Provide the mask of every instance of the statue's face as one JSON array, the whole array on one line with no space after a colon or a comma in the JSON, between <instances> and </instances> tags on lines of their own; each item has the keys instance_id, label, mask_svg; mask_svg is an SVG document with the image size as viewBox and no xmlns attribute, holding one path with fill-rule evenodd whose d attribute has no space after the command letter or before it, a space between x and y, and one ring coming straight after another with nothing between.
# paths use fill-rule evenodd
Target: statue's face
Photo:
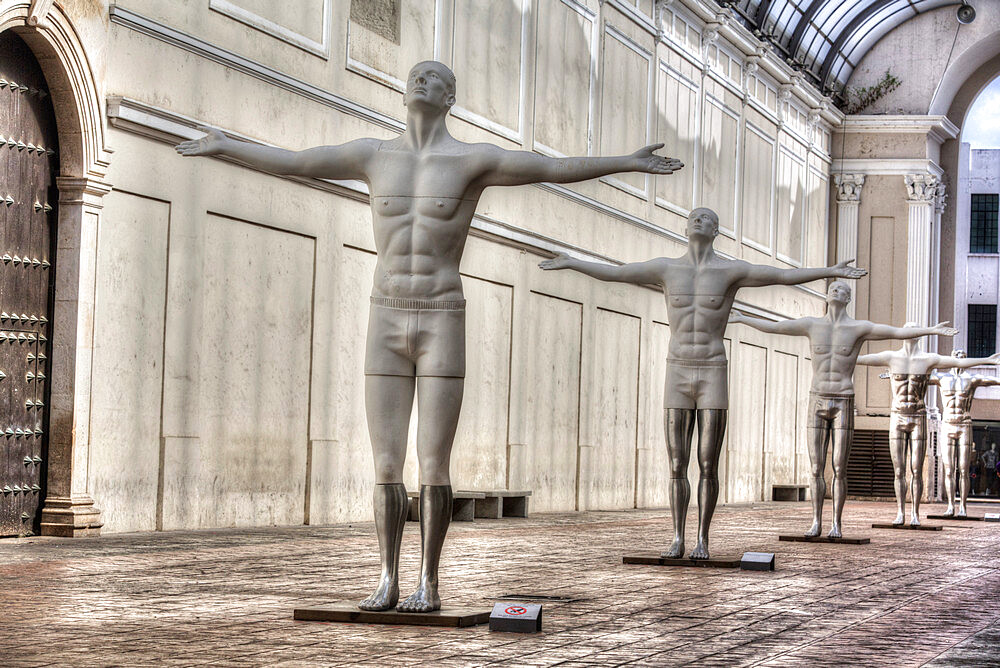
<instances>
[{"instance_id":1,"label":"statue's face","mask_svg":"<svg viewBox=\"0 0 1000 668\"><path fill-rule=\"evenodd\" d=\"M404 105L408 107L415 105L429 107L442 110L448 110L455 102L455 76L448 67L436 61L426 61L417 64L411 70L408 76L406 92L404 96Z\"/></svg>"},{"instance_id":2,"label":"statue's face","mask_svg":"<svg viewBox=\"0 0 1000 668\"><path fill-rule=\"evenodd\" d=\"M829 285L828 291L827 302L830 303L836 302L847 306L851 299L851 289L844 281L835 281Z\"/></svg>"},{"instance_id":3,"label":"statue's face","mask_svg":"<svg viewBox=\"0 0 1000 668\"><path fill-rule=\"evenodd\" d=\"M717 214L710 209L704 208L695 208L689 215L686 231L689 238L697 236L705 237L713 239L718 235L719 229L719 223Z\"/></svg>"}]
</instances>

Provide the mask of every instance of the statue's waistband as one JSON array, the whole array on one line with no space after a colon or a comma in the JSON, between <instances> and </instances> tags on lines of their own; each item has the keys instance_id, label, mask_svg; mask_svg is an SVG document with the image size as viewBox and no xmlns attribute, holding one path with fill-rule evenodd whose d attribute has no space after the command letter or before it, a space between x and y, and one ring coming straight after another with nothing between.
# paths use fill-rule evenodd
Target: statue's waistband
<instances>
[{"instance_id":1,"label":"statue's waistband","mask_svg":"<svg viewBox=\"0 0 1000 668\"><path fill-rule=\"evenodd\" d=\"M466 300L441 301L416 299L376 297L372 296L370 299L372 305L395 309L418 310L464 310L466 306Z\"/></svg>"},{"instance_id":2,"label":"statue's waistband","mask_svg":"<svg viewBox=\"0 0 1000 668\"><path fill-rule=\"evenodd\" d=\"M671 357L667 357L667 363L671 365L695 368L704 367L715 367L724 368L728 366L728 360L703 360L681 359Z\"/></svg>"}]
</instances>

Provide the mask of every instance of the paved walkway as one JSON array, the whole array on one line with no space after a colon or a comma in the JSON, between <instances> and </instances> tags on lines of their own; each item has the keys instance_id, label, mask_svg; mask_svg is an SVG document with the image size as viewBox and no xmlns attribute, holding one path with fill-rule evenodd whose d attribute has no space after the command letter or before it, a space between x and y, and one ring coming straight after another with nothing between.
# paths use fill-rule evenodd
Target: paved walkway
<instances>
[{"instance_id":1,"label":"paved walkway","mask_svg":"<svg viewBox=\"0 0 1000 668\"><path fill-rule=\"evenodd\" d=\"M758 665L775 666L858 665L998 665L1000 633L1000 524L926 521L948 527L940 533L864 528L895 516L890 504L847 502L845 535L870 536L872 544L859 546L777 542L778 533L801 533L808 525L809 507L800 503L721 507L716 515L712 556L736 555L750 550L776 552L778 570L772 573L719 569L622 566L622 551L658 550L669 543L670 521L667 511L597 512L452 524L441 576L445 603L489 606L508 594L569 598L569 602L545 603L544 634L490 633L485 625L470 630L293 622L291 609L366 596L377 575L376 543L371 524L313 527L110 535L96 539L0 539L0 666L220 665L237 666L427 665L432 666ZM404 595L414 586L418 564L418 528L409 522L404 539Z\"/></svg>"}]
</instances>

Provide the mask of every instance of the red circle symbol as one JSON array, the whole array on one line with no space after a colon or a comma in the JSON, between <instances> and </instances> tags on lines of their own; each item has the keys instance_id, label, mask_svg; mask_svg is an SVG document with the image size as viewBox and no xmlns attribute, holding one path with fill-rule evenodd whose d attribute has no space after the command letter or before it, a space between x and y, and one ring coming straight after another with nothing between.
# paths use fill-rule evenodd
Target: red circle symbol
<instances>
[{"instance_id":1,"label":"red circle symbol","mask_svg":"<svg viewBox=\"0 0 1000 668\"><path fill-rule=\"evenodd\" d=\"M505 609L505 614L514 615L522 615L527 612L526 608L519 606L511 606Z\"/></svg>"}]
</instances>

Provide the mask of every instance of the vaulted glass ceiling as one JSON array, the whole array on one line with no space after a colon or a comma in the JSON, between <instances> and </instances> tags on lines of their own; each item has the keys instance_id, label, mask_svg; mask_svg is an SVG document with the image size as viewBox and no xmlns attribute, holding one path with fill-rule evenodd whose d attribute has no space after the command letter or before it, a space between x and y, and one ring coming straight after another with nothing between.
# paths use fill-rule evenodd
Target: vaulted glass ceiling
<instances>
[{"instance_id":1,"label":"vaulted glass ceiling","mask_svg":"<svg viewBox=\"0 0 1000 668\"><path fill-rule=\"evenodd\" d=\"M861 59L880 38L905 21L917 15L943 6L964 4L958 0L720 0L718 4L733 8L740 20L761 39L770 42L788 62L805 73L824 91L833 87L842 88Z\"/></svg>"}]
</instances>

